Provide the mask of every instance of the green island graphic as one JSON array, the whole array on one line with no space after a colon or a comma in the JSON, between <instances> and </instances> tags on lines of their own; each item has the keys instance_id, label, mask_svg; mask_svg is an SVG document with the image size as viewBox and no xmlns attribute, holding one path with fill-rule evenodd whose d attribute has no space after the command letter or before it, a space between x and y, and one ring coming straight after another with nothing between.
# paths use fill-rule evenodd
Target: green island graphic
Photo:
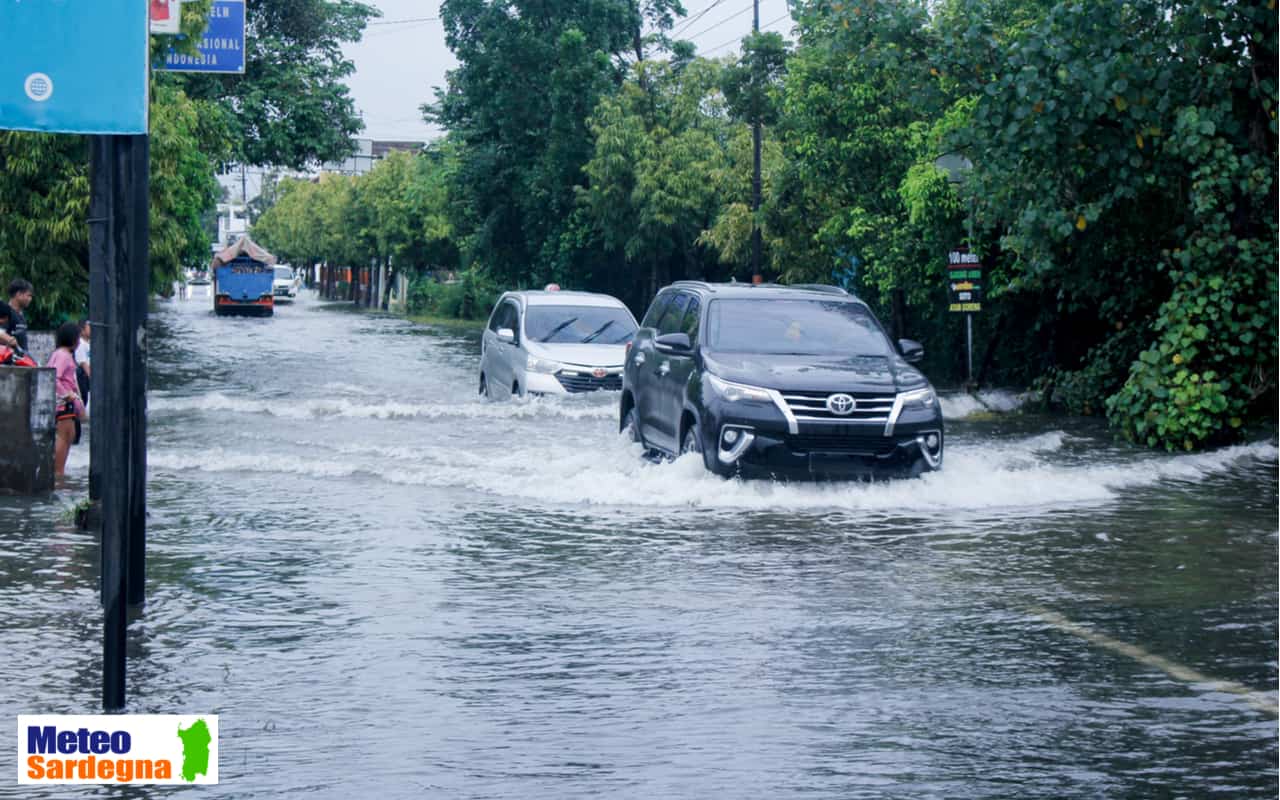
<instances>
[{"instance_id":1,"label":"green island graphic","mask_svg":"<svg viewBox=\"0 0 1280 800\"><path fill-rule=\"evenodd\" d=\"M208 775L209 755L209 747L212 740L212 736L206 723L203 719L197 719L192 725L187 728L178 727L178 734L183 746L183 760L181 774L186 781L193 782L198 774Z\"/></svg>"}]
</instances>

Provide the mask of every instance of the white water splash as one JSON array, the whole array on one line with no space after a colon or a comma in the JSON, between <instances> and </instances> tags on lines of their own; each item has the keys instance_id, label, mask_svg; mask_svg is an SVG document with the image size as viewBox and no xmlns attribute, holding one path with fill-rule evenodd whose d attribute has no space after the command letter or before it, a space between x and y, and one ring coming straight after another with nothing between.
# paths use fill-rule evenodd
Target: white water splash
<instances>
[{"instance_id":1,"label":"white water splash","mask_svg":"<svg viewBox=\"0 0 1280 800\"><path fill-rule=\"evenodd\" d=\"M1004 413L1016 410L1028 402L1031 397L1030 393L1017 393L1006 390L990 390L977 393L977 397L968 393L955 393L938 395L945 419L962 419L977 413L990 412Z\"/></svg>"},{"instance_id":2,"label":"white water splash","mask_svg":"<svg viewBox=\"0 0 1280 800\"><path fill-rule=\"evenodd\" d=\"M509 403L494 403L479 401L456 403L412 403L389 400L335 398L302 400L270 399L264 400L230 396L217 392L191 397L151 396L148 400L149 412L230 412L301 420L327 417L359 419L438 418L452 417L476 419L498 419L551 417L573 419L607 419L616 417L617 409L613 403L567 402L558 398L518 398Z\"/></svg>"},{"instance_id":3,"label":"white water splash","mask_svg":"<svg viewBox=\"0 0 1280 800\"><path fill-rule=\"evenodd\" d=\"M469 489L490 495L567 505L678 507L732 511L822 511L832 509L890 513L951 514L961 511L1060 509L1109 502L1124 490L1172 480L1196 480L1252 460L1275 460L1278 448L1268 442L1185 456L1147 455L1133 462L1083 466L1056 465L1051 459L1067 436L1059 431L1026 438L949 449L943 471L919 479L872 483L852 482L818 484L725 480L707 473L694 455L656 465L641 458L639 446L614 436L591 448L558 443L523 444L496 452L474 453L437 445L314 445L318 457L209 451L154 453L149 462L157 469L180 471L284 472L322 478L363 474L398 485Z\"/></svg>"}]
</instances>

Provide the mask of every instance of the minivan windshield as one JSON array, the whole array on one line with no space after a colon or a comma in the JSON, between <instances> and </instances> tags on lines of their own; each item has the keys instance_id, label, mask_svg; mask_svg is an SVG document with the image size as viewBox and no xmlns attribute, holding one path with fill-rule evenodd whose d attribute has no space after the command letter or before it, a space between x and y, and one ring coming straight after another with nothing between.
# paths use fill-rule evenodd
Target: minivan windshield
<instances>
[{"instance_id":1,"label":"minivan windshield","mask_svg":"<svg viewBox=\"0 0 1280 800\"><path fill-rule=\"evenodd\" d=\"M525 334L530 341L545 343L578 343L623 344L631 340L636 331L636 326L629 313L623 308L603 306L556 306L534 305L528 307L525 322Z\"/></svg>"},{"instance_id":2,"label":"minivan windshield","mask_svg":"<svg viewBox=\"0 0 1280 800\"><path fill-rule=\"evenodd\" d=\"M709 306L706 345L711 351L799 355L886 356L891 352L889 342L867 310L857 303L821 300L725 299L714 300Z\"/></svg>"},{"instance_id":3,"label":"minivan windshield","mask_svg":"<svg viewBox=\"0 0 1280 800\"><path fill-rule=\"evenodd\" d=\"M277 266L275 269L275 279L293 280L293 270L289 267L283 267Z\"/></svg>"}]
</instances>

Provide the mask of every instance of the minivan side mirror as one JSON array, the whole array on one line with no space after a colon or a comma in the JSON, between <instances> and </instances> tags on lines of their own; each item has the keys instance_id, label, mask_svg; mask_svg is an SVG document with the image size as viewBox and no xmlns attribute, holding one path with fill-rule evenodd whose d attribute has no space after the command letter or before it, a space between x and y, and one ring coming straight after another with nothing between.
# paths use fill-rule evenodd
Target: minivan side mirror
<instances>
[{"instance_id":1,"label":"minivan side mirror","mask_svg":"<svg viewBox=\"0 0 1280 800\"><path fill-rule=\"evenodd\" d=\"M509 344L515 344L515 334L512 328L500 328L496 331L496 335L499 341Z\"/></svg>"},{"instance_id":2,"label":"minivan side mirror","mask_svg":"<svg viewBox=\"0 0 1280 800\"><path fill-rule=\"evenodd\" d=\"M903 359L909 363L918 363L924 358L924 348L919 342L908 339L899 339L898 344Z\"/></svg>"},{"instance_id":3,"label":"minivan side mirror","mask_svg":"<svg viewBox=\"0 0 1280 800\"><path fill-rule=\"evenodd\" d=\"M681 332L659 335L654 341L655 349L663 353L678 355L690 355L693 351L693 346L688 335Z\"/></svg>"}]
</instances>

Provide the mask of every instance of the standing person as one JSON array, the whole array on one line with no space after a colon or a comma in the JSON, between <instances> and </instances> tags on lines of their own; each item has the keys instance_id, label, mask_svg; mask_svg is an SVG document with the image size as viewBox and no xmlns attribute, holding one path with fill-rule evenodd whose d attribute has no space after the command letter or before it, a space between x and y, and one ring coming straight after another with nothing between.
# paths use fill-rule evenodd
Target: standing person
<instances>
[{"instance_id":1,"label":"standing person","mask_svg":"<svg viewBox=\"0 0 1280 800\"><path fill-rule=\"evenodd\" d=\"M8 287L9 305L13 313L6 331L16 339L22 350L29 350L28 339L28 327L24 312L33 300L33 287L31 283L21 278L12 280Z\"/></svg>"},{"instance_id":2,"label":"standing person","mask_svg":"<svg viewBox=\"0 0 1280 800\"><path fill-rule=\"evenodd\" d=\"M66 463L71 446L80 440L80 422L85 409L77 385L74 352L80 339L80 329L76 323L66 322L58 328L55 335L56 348L47 365L55 370L57 404L56 409L56 435L54 461L54 476L64 476Z\"/></svg>"},{"instance_id":3,"label":"standing person","mask_svg":"<svg viewBox=\"0 0 1280 800\"><path fill-rule=\"evenodd\" d=\"M77 381L82 400L87 408L89 402L91 379L90 350L91 328L90 323L86 318L79 321L79 340L74 354L77 370Z\"/></svg>"}]
</instances>

